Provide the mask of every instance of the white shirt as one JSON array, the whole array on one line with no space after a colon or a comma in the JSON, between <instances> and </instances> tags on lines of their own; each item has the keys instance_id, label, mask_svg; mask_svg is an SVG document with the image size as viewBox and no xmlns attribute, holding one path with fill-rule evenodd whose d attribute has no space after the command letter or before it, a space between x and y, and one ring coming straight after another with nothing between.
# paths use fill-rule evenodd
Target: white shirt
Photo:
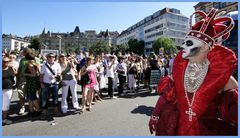
<instances>
[{"instance_id":1,"label":"white shirt","mask_svg":"<svg viewBox=\"0 0 240 138\"><path fill-rule=\"evenodd\" d=\"M78 54L76 57L76 60L80 63L83 58L82 54Z\"/></svg>"},{"instance_id":2,"label":"white shirt","mask_svg":"<svg viewBox=\"0 0 240 138\"><path fill-rule=\"evenodd\" d=\"M117 66L117 68L125 71L125 73L121 75L126 76L127 76L127 67L126 63L122 62L123 63L119 63Z\"/></svg>"},{"instance_id":3,"label":"white shirt","mask_svg":"<svg viewBox=\"0 0 240 138\"><path fill-rule=\"evenodd\" d=\"M11 67L12 65L12 68L17 70L19 67L19 62L18 62L14 60L14 62L13 60L10 64Z\"/></svg>"},{"instance_id":4,"label":"white shirt","mask_svg":"<svg viewBox=\"0 0 240 138\"><path fill-rule=\"evenodd\" d=\"M53 65L49 65L47 62L46 64L44 63L41 68L41 74L45 74L43 76L43 82L45 83L52 84L50 83L55 83L56 81L55 77L51 72L46 65L47 63L48 65L51 69L52 69L55 74L55 75L60 74L61 74L61 67L59 63L55 62L54 61Z\"/></svg>"},{"instance_id":5,"label":"white shirt","mask_svg":"<svg viewBox=\"0 0 240 138\"><path fill-rule=\"evenodd\" d=\"M109 66L113 63L112 62L108 62L107 65L107 70L106 68L107 74L106 72L107 77L115 78L114 77L114 71L113 68L114 68L113 64L109 70Z\"/></svg>"}]
</instances>

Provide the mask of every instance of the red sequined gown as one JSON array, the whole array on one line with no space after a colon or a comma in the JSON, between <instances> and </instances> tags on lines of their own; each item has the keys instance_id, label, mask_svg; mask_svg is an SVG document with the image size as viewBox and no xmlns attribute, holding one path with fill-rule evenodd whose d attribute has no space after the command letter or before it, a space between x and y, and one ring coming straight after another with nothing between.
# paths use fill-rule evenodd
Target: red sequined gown
<instances>
[{"instance_id":1,"label":"red sequined gown","mask_svg":"<svg viewBox=\"0 0 240 138\"><path fill-rule=\"evenodd\" d=\"M188 64L188 60L182 59L182 52L178 53L174 61L173 70L173 82L169 77L161 78L158 88L160 95L159 99L156 105L152 115L156 116L160 116L156 130L156 135L203 135L207 136L212 135L237 135L237 122L238 116L237 112L238 106L238 89L234 89L225 91L220 94L219 91L222 90L228 81L233 71L236 67L237 60L235 54L230 50L222 46L216 46L208 53L208 59L210 63L208 72L202 84L196 93L195 98L192 109L196 114L196 116L193 116L192 121L189 121L189 117L186 113L189 107L185 96L184 83L184 73ZM192 99L192 95L188 94L191 102Z\"/></svg>"}]
</instances>

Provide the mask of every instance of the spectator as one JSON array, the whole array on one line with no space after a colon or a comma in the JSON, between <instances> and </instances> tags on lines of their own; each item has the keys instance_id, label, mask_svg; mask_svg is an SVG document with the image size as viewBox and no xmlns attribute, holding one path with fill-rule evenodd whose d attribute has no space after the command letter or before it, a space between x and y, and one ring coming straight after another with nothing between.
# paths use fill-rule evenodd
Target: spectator
<instances>
[{"instance_id":1,"label":"spectator","mask_svg":"<svg viewBox=\"0 0 240 138\"><path fill-rule=\"evenodd\" d=\"M26 70L25 71L24 76L26 76L26 89L27 97L29 104L29 114L28 112L27 116L32 117L37 116L41 114L39 103L37 99L37 92L40 91L40 64L37 64L34 62L35 56L33 53L29 53L29 54L26 58L27 62L28 61ZM35 112L34 110L35 108Z\"/></svg>"},{"instance_id":2,"label":"spectator","mask_svg":"<svg viewBox=\"0 0 240 138\"><path fill-rule=\"evenodd\" d=\"M116 55L113 55L114 59L114 63L113 68L114 73L113 86L113 90L116 91L117 91L117 85L119 80L118 79L118 75L116 67L117 67L118 63L118 59Z\"/></svg>"},{"instance_id":3,"label":"spectator","mask_svg":"<svg viewBox=\"0 0 240 138\"><path fill-rule=\"evenodd\" d=\"M113 87L114 75L114 71L113 67L114 69L113 65L115 64L115 60L113 59L116 59L112 56L109 56L108 59L107 68L106 68L108 80L108 96L111 98L115 98L113 99L117 98L113 95Z\"/></svg>"},{"instance_id":4,"label":"spectator","mask_svg":"<svg viewBox=\"0 0 240 138\"><path fill-rule=\"evenodd\" d=\"M94 89L96 93L96 95L95 95L93 100L95 101L99 100L97 101L101 101L102 100L100 96L100 82L101 84L100 80L101 82L100 73L100 69L102 65L101 66L100 60L100 56L96 56L95 61L94 63L97 69L95 73L96 74L97 84Z\"/></svg>"},{"instance_id":5,"label":"spectator","mask_svg":"<svg viewBox=\"0 0 240 138\"><path fill-rule=\"evenodd\" d=\"M23 57L22 57L20 61L19 66L17 73L17 85L16 83L17 88L18 96L20 100L19 99L20 109L19 114L21 114L21 115L25 113L25 103L26 91L25 87L26 83L26 76L24 75L27 68L28 62L29 61L25 58L29 56L29 54L33 52L30 48L24 48L22 54ZM35 63L40 64L40 61L36 56L34 60Z\"/></svg>"},{"instance_id":6,"label":"spectator","mask_svg":"<svg viewBox=\"0 0 240 138\"><path fill-rule=\"evenodd\" d=\"M125 95L123 88L124 85L126 81L127 71L127 66L125 62L124 64L124 59L125 58L121 57L119 58L119 62L117 66L117 70L119 81L118 95L123 96Z\"/></svg>"},{"instance_id":7,"label":"spectator","mask_svg":"<svg viewBox=\"0 0 240 138\"><path fill-rule=\"evenodd\" d=\"M66 56L63 54L61 54L59 58L59 62L61 67L62 73L61 72L62 76L62 96L61 107L62 113L66 113L68 108L67 99L69 87L70 87L72 98L72 103L74 108L78 110L80 109L77 96L77 82L75 76L76 73L77 75L77 70L73 67L73 63L71 61L67 61Z\"/></svg>"},{"instance_id":8,"label":"spectator","mask_svg":"<svg viewBox=\"0 0 240 138\"><path fill-rule=\"evenodd\" d=\"M92 105L91 107L94 92L94 88L97 83L97 81L95 75L96 70L97 70L95 65L92 64L92 58L87 58L87 62L85 66L83 68L82 66L81 73L81 80L84 81L85 79L83 78L87 73L89 78L89 83L83 82L84 83L83 86L82 102L82 106L81 111L84 112L86 107L86 103L89 108L87 108L87 110L91 111Z\"/></svg>"},{"instance_id":9,"label":"spectator","mask_svg":"<svg viewBox=\"0 0 240 138\"><path fill-rule=\"evenodd\" d=\"M9 66L9 61L10 61L8 57L3 57L2 62L2 111L3 119L2 117L3 124L5 124L7 125L12 123L12 121L7 119L7 115L8 111L10 108L10 103L12 95L14 82L14 78L15 74L12 68L10 67Z\"/></svg>"},{"instance_id":10,"label":"spectator","mask_svg":"<svg viewBox=\"0 0 240 138\"><path fill-rule=\"evenodd\" d=\"M49 98L50 94L52 95L53 103L54 114L57 116L59 115L58 108L58 84L61 72L61 68L59 64L60 63L55 62L55 56L53 53L49 53L47 56L47 62L42 65L41 70L40 80L42 89L42 106L43 112L42 119L46 119L47 117L48 111L47 111L49 104Z\"/></svg>"},{"instance_id":11,"label":"spectator","mask_svg":"<svg viewBox=\"0 0 240 138\"><path fill-rule=\"evenodd\" d=\"M137 70L135 62L135 59L131 59L131 62L129 66L128 73L128 86L131 92L137 92L135 91L136 87L136 82L137 74Z\"/></svg>"}]
</instances>

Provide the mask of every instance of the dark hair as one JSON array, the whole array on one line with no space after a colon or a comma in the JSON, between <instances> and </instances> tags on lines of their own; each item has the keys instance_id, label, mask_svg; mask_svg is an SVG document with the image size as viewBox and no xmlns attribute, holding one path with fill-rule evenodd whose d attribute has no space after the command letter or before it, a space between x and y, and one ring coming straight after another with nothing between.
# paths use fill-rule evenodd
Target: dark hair
<instances>
[{"instance_id":1,"label":"dark hair","mask_svg":"<svg viewBox=\"0 0 240 138\"><path fill-rule=\"evenodd\" d=\"M55 54L53 53L48 53L47 56L48 57L51 55L55 56Z\"/></svg>"},{"instance_id":2,"label":"dark hair","mask_svg":"<svg viewBox=\"0 0 240 138\"><path fill-rule=\"evenodd\" d=\"M23 50L24 53L29 54L27 53L32 53L32 49L31 49L27 47L26 46Z\"/></svg>"},{"instance_id":3,"label":"dark hair","mask_svg":"<svg viewBox=\"0 0 240 138\"><path fill-rule=\"evenodd\" d=\"M34 60L35 59L35 55L32 51L31 53L27 53L25 57L27 60Z\"/></svg>"},{"instance_id":4,"label":"dark hair","mask_svg":"<svg viewBox=\"0 0 240 138\"><path fill-rule=\"evenodd\" d=\"M15 55L18 54L14 51L11 51L10 54L11 55Z\"/></svg>"}]
</instances>

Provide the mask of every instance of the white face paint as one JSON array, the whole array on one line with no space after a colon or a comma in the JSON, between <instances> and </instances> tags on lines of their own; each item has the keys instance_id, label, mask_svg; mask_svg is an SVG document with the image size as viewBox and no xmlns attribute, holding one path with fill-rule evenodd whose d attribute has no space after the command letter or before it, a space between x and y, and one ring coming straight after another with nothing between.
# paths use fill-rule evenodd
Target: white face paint
<instances>
[{"instance_id":1,"label":"white face paint","mask_svg":"<svg viewBox=\"0 0 240 138\"><path fill-rule=\"evenodd\" d=\"M183 50L182 58L186 58L191 57L195 55L199 52L200 48L200 47L204 46L204 42L203 42L200 40L190 37L186 37L184 41L182 46L180 47L184 49Z\"/></svg>"}]
</instances>

